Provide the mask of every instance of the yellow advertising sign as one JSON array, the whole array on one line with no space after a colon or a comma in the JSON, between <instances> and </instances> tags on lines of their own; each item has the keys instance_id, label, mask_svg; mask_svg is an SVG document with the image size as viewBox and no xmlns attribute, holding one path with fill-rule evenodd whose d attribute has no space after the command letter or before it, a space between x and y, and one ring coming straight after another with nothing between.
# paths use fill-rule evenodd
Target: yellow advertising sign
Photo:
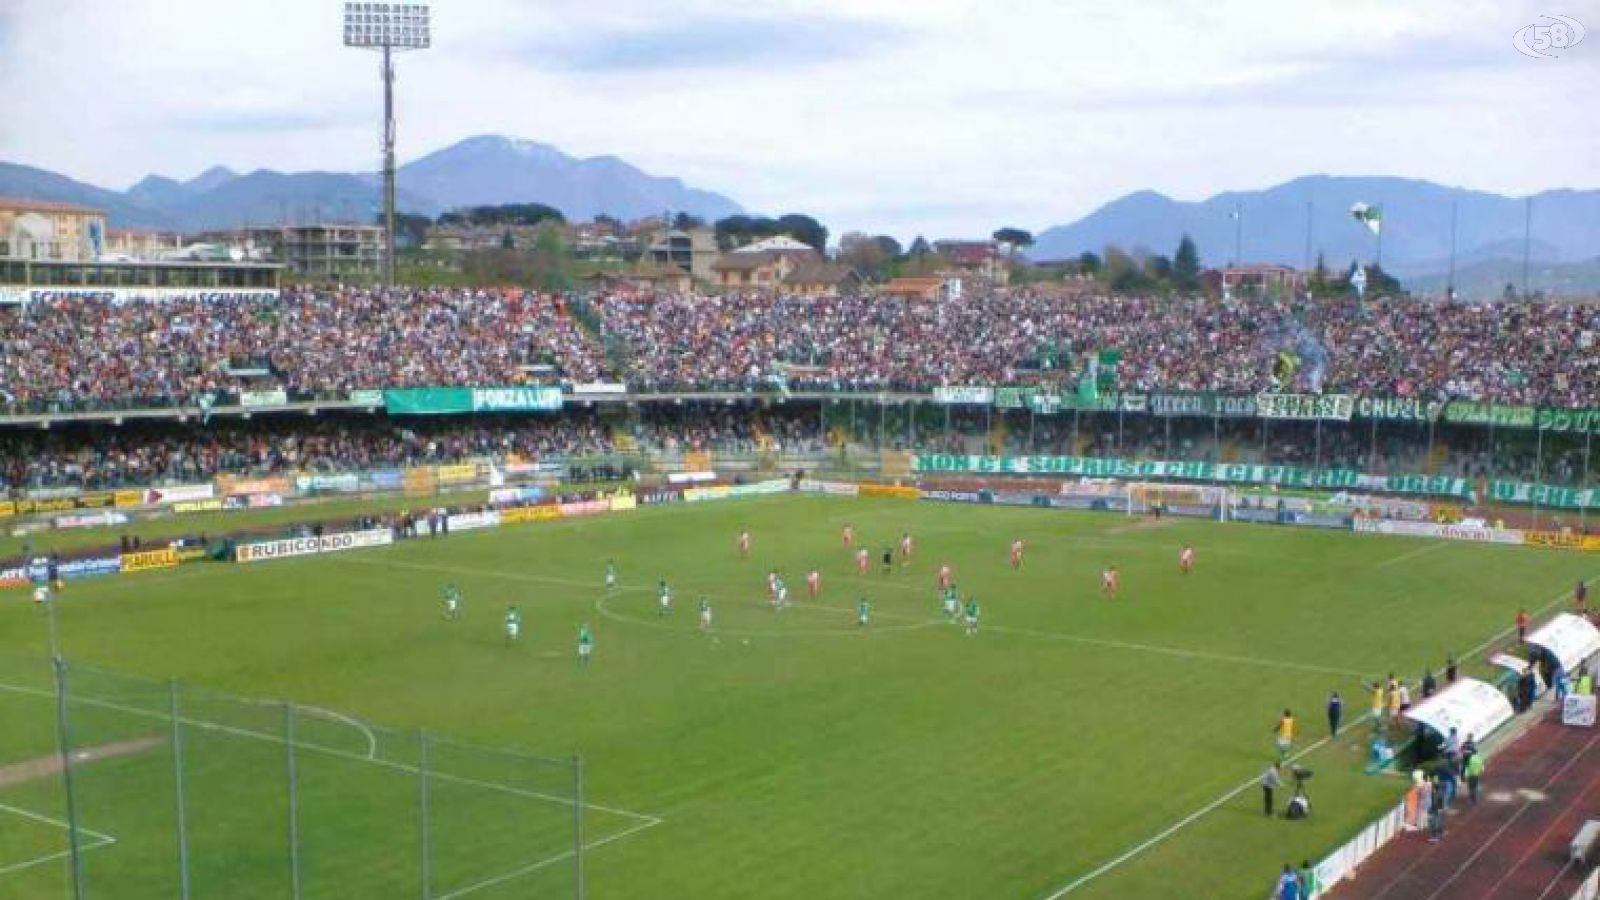
<instances>
[{"instance_id":1,"label":"yellow advertising sign","mask_svg":"<svg viewBox=\"0 0 1600 900\"><path fill-rule=\"evenodd\" d=\"M114 493L114 505L119 508L137 507L143 505L145 496L144 491L140 490L125 490Z\"/></svg>"},{"instance_id":2,"label":"yellow advertising sign","mask_svg":"<svg viewBox=\"0 0 1600 900\"><path fill-rule=\"evenodd\" d=\"M457 465L444 465L436 467L436 478L439 483L457 483L475 480L479 474L475 464L459 464Z\"/></svg>"},{"instance_id":3,"label":"yellow advertising sign","mask_svg":"<svg viewBox=\"0 0 1600 900\"><path fill-rule=\"evenodd\" d=\"M552 504L535 506L513 507L501 510L500 517L502 524L514 524L553 520L561 517L561 512L558 506Z\"/></svg>"},{"instance_id":4,"label":"yellow advertising sign","mask_svg":"<svg viewBox=\"0 0 1600 900\"><path fill-rule=\"evenodd\" d=\"M179 562L176 551L169 547L159 550L122 554L121 563L123 573L175 567Z\"/></svg>"}]
</instances>

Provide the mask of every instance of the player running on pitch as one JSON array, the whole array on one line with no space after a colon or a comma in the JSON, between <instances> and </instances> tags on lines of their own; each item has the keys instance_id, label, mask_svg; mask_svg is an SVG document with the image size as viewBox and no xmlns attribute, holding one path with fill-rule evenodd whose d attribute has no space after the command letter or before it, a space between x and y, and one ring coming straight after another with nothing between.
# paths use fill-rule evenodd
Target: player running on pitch
<instances>
[{"instance_id":1,"label":"player running on pitch","mask_svg":"<svg viewBox=\"0 0 1600 900\"><path fill-rule=\"evenodd\" d=\"M1192 545L1185 545L1180 552L1179 561L1180 572L1185 575L1189 575L1193 568L1195 559L1195 553Z\"/></svg>"},{"instance_id":2,"label":"player running on pitch","mask_svg":"<svg viewBox=\"0 0 1600 900\"><path fill-rule=\"evenodd\" d=\"M612 593L617 589L618 581L618 575L616 567L613 561L608 560L606 565L605 576L605 586L607 593Z\"/></svg>"},{"instance_id":3,"label":"player running on pitch","mask_svg":"<svg viewBox=\"0 0 1600 900\"><path fill-rule=\"evenodd\" d=\"M893 559L891 550L887 548L883 551L882 558L883 575L889 575L892 571Z\"/></svg>"},{"instance_id":4,"label":"player running on pitch","mask_svg":"<svg viewBox=\"0 0 1600 900\"><path fill-rule=\"evenodd\" d=\"M913 555L914 549L914 544L912 536L908 532L904 532L900 541L899 547L902 566L908 565Z\"/></svg>"},{"instance_id":5,"label":"player running on pitch","mask_svg":"<svg viewBox=\"0 0 1600 900\"><path fill-rule=\"evenodd\" d=\"M853 527L847 523L842 527L841 537L844 549L849 549L854 545L855 537Z\"/></svg>"},{"instance_id":6,"label":"player running on pitch","mask_svg":"<svg viewBox=\"0 0 1600 900\"><path fill-rule=\"evenodd\" d=\"M699 627L701 631L709 631L712 626L712 617L713 619L712 607L708 597L702 595L699 602Z\"/></svg>"},{"instance_id":7,"label":"player running on pitch","mask_svg":"<svg viewBox=\"0 0 1600 900\"><path fill-rule=\"evenodd\" d=\"M463 596L461 590L456 584L450 583L444 589L443 593L444 619L451 621L456 621L461 617Z\"/></svg>"},{"instance_id":8,"label":"player running on pitch","mask_svg":"<svg viewBox=\"0 0 1600 900\"><path fill-rule=\"evenodd\" d=\"M667 580L661 579L658 585L658 615L663 617L667 615L671 612L672 602L672 592Z\"/></svg>"},{"instance_id":9,"label":"player running on pitch","mask_svg":"<svg viewBox=\"0 0 1600 900\"><path fill-rule=\"evenodd\" d=\"M507 645L518 640L520 636L520 628L522 619L520 608L515 604L510 604L506 612L504 622L504 628Z\"/></svg>"},{"instance_id":10,"label":"player running on pitch","mask_svg":"<svg viewBox=\"0 0 1600 900\"><path fill-rule=\"evenodd\" d=\"M858 600L857 613L857 617L858 627L865 627L870 624L871 604L869 600L863 596Z\"/></svg>"},{"instance_id":11,"label":"player running on pitch","mask_svg":"<svg viewBox=\"0 0 1600 900\"><path fill-rule=\"evenodd\" d=\"M958 622L961 605L957 588L953 584L944 588L942 595L942 609L948 620L952 623Z\"/></svg>"},{"instance_id":12,"label":"player running on pitch","mask_svg":"<svg viewBox=\"0 0 1600 900\"><path fill-rule=\"evenodd\" d=\"M965 633L970 636L977 633L980 613L980 607L975 595L971 595L967 600L964 617Z\"/></svg>"},{"instance_id":13,"label":"player running on pitch","mask_svg":"<svg viewBox=\"0 0 1600 900\"><path fill-rule=\"evenodd\" d=\"M750 553L751 543L751 537L748 530L742 530L739 535L738 540L738 551L741 558L748 558Z\"/></svg>"},{"instance_id":14,"label":"player running on pitch","mask_svg":"<svg viewBox=\"0 0 1600 900\"><path fill-rule=\"evenodd\" d=\"M870 563L870 554L866 547L861 547L856 552L855 557L857 574L864 577L868 574L868 570Z\"/></svg>"},{"instance_id":15,"label":"player running on pitch","mask_svg":"<svg viewBox=\"0 0 1600 900\"><path fill-rule=\"evenodd\" d=\"M812 600L818 599L822 588L822 578L819 570L815 569L809 571L806 577L809 596Z\"/></svg>"},{"instance_id":16,"label":"player running on pitch","mask_svg":"<svg viewBox=\"0 0 1600 900\"><path fill-rule=\"evenodd\" d=\"M948 563L942 563L938 571L938 584L941 589L948 589L953 582L953 575L951 567Z\"/></svg>"},{"instance_id":17,"label":"player running on pitch","mask_svg":"<svg viewBox=\"0 0 1600 900\"><path fill-rule=\"evenodd\" d=\"M584 623L579 626L577 650L580 665L587 665L594 649L593 635L588 625Z\"/></svg>"},{"instance_id":18,"label":"player running on pitch","mask_svg":"<svg viewBox=\"0 0 1600 900\"><path fill-rule=\"evenodd\" d=\"M1016 539L1011 543L1009 553L1010 565L1015 570L1019 570L1022 566L1024 550L1025 545L1023 539Z\"/></svg>"},{"instance_id":19,"label":"player running on pitch","mask_svg":"<svg viewBox=\"0 0 1600 900\"><path fill-rule=\"evenodd\" d=\"M1115 565L1110 565L1102 571L1102 592L1108 599L1115 599L1120 593L1120 573Z\"/></svg>"},{"instance_id":20,"label":"player running on pitch","mask_svg":"<svg viewBox=\"0 0 1600 900\"><path fill-rule=\"evenodd\" d=\"M788 590L785 582L780 574L776 578L774 592L774 607L780 610L787 607L788 603Z\"/></svg>"}]
</instances>

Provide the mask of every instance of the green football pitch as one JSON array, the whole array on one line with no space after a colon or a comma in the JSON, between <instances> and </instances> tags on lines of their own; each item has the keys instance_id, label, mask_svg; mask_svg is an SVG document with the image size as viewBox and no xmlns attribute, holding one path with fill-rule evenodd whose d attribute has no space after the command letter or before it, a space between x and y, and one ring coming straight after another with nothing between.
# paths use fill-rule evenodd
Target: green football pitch
<instances>
[{"instance_id":1,"label":"green football pitch","mask_svg":"<svg viewBox=\"0 0 1600 900\"><path fill-rule=\"evenodd\" d=\"M1345 695L1348 723L1367 707L1360 681L1392 672L1407 676L1495 643L1519 608L1552 610L1596 563L1577 554L1237 524L882 500L780 496L515 526L335 555L246 566L213 563L69 585L59 605L60 640L69 668L69 723L87 897L132 899L177 897L174 731L180 741L193 897L288 897L292 842L304 897L421 896L500 898L573 896L580 841L585 895L595 898L998 898L1261 897L1281 863L1321 856L1397 798L1398 779L1364 774L1364 725L1327 742L1322 707L1332 689ZM66 796L52 762L57 736L45 617L18 591L0 600L0 898L67 897ZM1263 817L1254 780L1275 754L1270 731L1285 706L1297 713L1315 813L1305 822ZM983 607L976 635L946 621L935 598L941 562ZM885 575L878 558L907 531L916 539L915 559ZM840 540L847 522L874 557L864 578ZM766 574L781 570L794 603L780 612L766 602ZM440 592L453 581L466 596L461 620L444 620ZM501 617L513 601L523 608L523 636L508 644ZM582 835L575 838L573 754L582 757ZM596 635L592 662L579 666L575 635L586 622ZM1110 563L1122 571L1121 597L1101 596L1099 574ZM179 729L171 727L166 679L181 680ZM1185 543L1197 548L1196 571L1181 575L1176 558ZM658 613L656 582L671 583L675 608ZM822 571L822 598L807 597L805 572ZM1026 563L1013 571L1006 548L1025 539ZM697 627L702 595L713 605L713 628ZM608 559L621 574L616 592L602 585ZM856 623L859 597L873 605L870 625ZM735 548L743 529L754 538L747 560ZM299 787L289 816L288 766Z\"/></svg>"}]
</instances>

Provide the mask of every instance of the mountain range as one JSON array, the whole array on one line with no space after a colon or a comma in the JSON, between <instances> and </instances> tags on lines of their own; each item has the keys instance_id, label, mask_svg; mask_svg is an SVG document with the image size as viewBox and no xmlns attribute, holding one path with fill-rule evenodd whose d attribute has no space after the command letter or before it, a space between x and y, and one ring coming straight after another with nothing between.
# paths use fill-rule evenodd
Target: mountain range
<instances>
[{"instance_id":1,"label":"mountain range","mask_svg":"<svg viewBox=\"0 0 1600 900\"><path fill-rule=\"evenodd\" d=\"M1135 192L1108 203L1078 221L1040 231L1028 256L1041 260L1076 256L1085 251L1102 252L1109 244L1171 256L1184 233L1193 237L1205 265L1219 266L1234 259L1236 238L1240 260L1249 263L1280 263L1301 267L1310 261L1322 254L1329 268L1343 270L1353 261L1377 262L1379 241L1350 212L1356 202L1382 207L1382 266L1403 278L1445 274L1450 266L1452 206L1455 210L1457 274L1491 270L1500 275L1506 262L1514 262L1519 277L1524 249L1524 227L1531 203L1530 258L1546 266L1583 264L1600 259L1600 191L1552 190L1523 199L1403 178L1312 175L1261 190L1221 193L1199 202L1178 201L1152 191Z\"/></svg>"},{"instance_id":2,"label":"mountain range","mask_svg":"<svg viewBox=\"0 0 1600 900\"><path fill-rule=\"evenodd\" d=\"M469 138L397 168L396 209L430 216L463 206L534 201L558 208L571 220L587 220L604 213L626 220L672 211L714 219L743 211L737 203L717 193L689 187L677 178L653 176L612 155L578 159L547 145L509 137L488 135ZM47 170L0 162L0 196L71 202L105 210L112 227L141 227L187 231L284 222L373 220L380 206L379 176L369 172L281 172L264 169L242 174L218 165L185 182L152 173L124 193L92 185Z\"/></svg>"}]
</instances>

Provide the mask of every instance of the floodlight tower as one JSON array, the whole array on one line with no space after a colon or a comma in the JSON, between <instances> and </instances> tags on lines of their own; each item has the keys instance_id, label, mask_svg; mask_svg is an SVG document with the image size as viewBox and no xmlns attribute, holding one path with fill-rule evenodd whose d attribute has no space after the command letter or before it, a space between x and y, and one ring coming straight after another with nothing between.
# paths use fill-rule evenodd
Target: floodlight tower
<instances>
[{"instance_id":1,"label":"floodlight tower","mask_svg":"<svg viewBox=\"0 0 1600 900\"><path fill-rule=\"evenodd\" d=\"M395 125L393 111L393 53L430 48L431 42L430 8L426 3L369 2L359 0L344 3L344 46L381 50L384 107L382 133L384 229L383 283L392 287L395 281Z\"/></svg>"}]
</instances>

